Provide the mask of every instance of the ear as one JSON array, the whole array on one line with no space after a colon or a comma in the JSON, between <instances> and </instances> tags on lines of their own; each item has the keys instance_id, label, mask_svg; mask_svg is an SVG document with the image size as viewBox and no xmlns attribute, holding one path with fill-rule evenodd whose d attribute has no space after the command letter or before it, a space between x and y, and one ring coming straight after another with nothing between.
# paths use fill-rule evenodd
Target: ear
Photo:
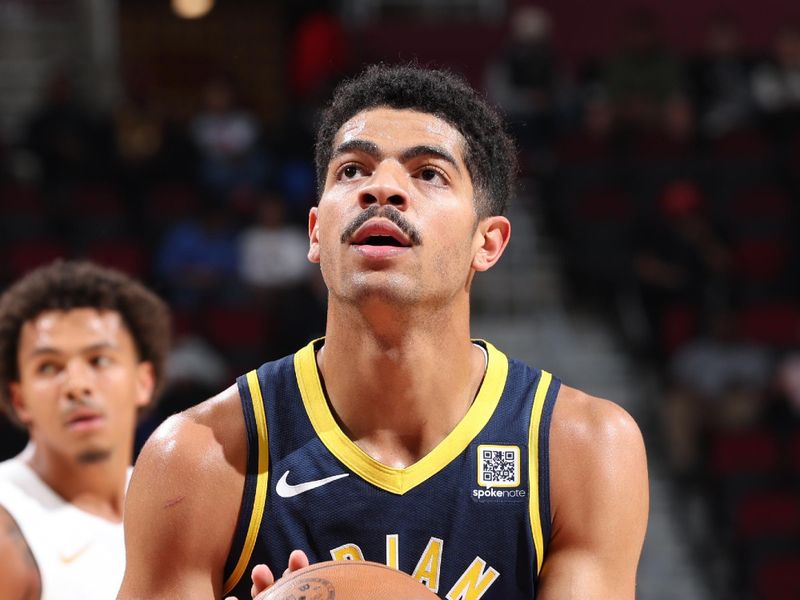
<instances>
[{"instance_id":1,"label":"ear","mask_svg":"<svg viewBox=\"0 0 800 600\"><path fill-rule=\"evenodd\" d=\"M143 361L137 365L136 384L136 407L141 408L149 404L152 400L153 394L155 387L155 370L151 362L147 361Z\"/></svg>"},{"instance_id":2,"label":"ear","mask_svg":"<svg viewBox=\"0 0 800 600\"><path fill-rule=\"evenodd\" d=\"M28 428L32 419L27 407L22 391L21 386L19 382L10 382L8 388L10 395L10 399L11 405L19 421Z\"/></svg>"},{"instance_id":3,"label":"ear","mask_svg":"<svg viewBox=\"0 0 800 600\"><path fill-rule=\"evenodd\" d=\"M492 216L482 220L479 224L475 234L475 241L478 246L473 258L472 266L475 271L483 272L491 268L501 257L510 239L511 227L509 220L502 216Z\"/></svg>"},{"instance_id":4,"label":"ear","mask_svg":"<svg viewBox=\"0 0 800 600\"><path fill-rule=\"evenodd\" d=\"M313 263L320 263L319 241L318 236L319 231L318 218L318 207L312 207L309 213L308 224L309 238L310 244L308 254L308 260Z\"/></svg>"}]
</instances>

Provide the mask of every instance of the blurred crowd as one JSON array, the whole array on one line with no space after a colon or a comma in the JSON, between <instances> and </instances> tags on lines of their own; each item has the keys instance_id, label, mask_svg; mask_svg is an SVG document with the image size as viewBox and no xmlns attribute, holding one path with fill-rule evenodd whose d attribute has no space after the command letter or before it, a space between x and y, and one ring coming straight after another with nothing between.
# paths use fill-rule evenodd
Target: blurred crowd
<instances>
[{"instance_id":1,"label":"blurred crowd","mask_svg":"<svg viewBox=\"0 0 800 600\"><path fill-rule=\"evenodd\" d=\"M0 274L4 286L31 269L59 257L85 257L122 270L143 279L168 300L174 312L177 342L170 368L171 385L153 423L218 391L236 376L270 358L285 355L324 331L324 293L318 272L307 260L307 211L315 200L311 135L297 129L286 142L275 131L269 137L259 119L239 102L234 83L225 77L211 77L202 92L202 109L184 124L172 123L150 107L153 99L132 94L111 115L94 113L81 102L70 79L60 72L49 82L42 106L32 115L17 146L5 148L0 191L0 236L4 258ZM297 150L299 140L306 146L302 153Z\"/></svg>"},{"instance_id":2,"label":"blurred crowd","mask_svg":"<svg viewBox=\"0 0 800 600\"><path fill-rule=\"evenodd\" d=\"M663 36L658 18L645 10L630 15L616 49L574 68L566 68L555 49L559 26L540 8L525 6L510 16L505 46L485 64L483 89L506 113L519 146L522 169L564 259L572 303L599 308L616 321L630 346L663 380L664 397L655 400L665 452L675 476L702 492L738 565L741 585L755 588L780 579L781 557L797 556L800 527L800 343L798 207L800 199L800 22L784 22L768 47L746 50L738 21L722 14L709 23L704 47L694 55L680 55ZM280 127L267 128L229 76L210 76L202 91L202 107L189 120L175 120L160 110L156 91L129 80L123 99L110 114L100 114L83 103L66 71L55 74L18 140L0 140L0 287L57 256L84 256L139 276L163 295L175 310L177 342L170 365L168 396L151 423L210 394L244 370L291 351L324 329L324 295L318 272L306 262L306 213L316 199L312 133L315 111L337 77L347 71L340 31L326 18L308 19L295 39L287 85L299 99Z\"/></svg>"},{"instance_id":3,"label":"blurred crowd","mask_svg":"<svg viewBox=\"0 0 800 600\"><path fill-rule=\"evenodd\" d=\"M657 372L663 396L652 400L664 456L682 491L701 497L715 527L712 533L733 559L730 586L739 593L760 598L795 598L800 557L800 245L797 210L800 205L800 22L785 22L774 34L771 47L746 51L738 22L723 14L709 22L704 47L697 55L681 55L662 37L659 20L646 10L629 15L618 50L569 74L560 65L554 46L555 25L541 8L528 7L514 15L507 51L488 66L487 91L509 111L526 172L535 183L535 192L565 260L572 303L599 308L617 323L632 351Z\"/></svg>"}]
</instances>

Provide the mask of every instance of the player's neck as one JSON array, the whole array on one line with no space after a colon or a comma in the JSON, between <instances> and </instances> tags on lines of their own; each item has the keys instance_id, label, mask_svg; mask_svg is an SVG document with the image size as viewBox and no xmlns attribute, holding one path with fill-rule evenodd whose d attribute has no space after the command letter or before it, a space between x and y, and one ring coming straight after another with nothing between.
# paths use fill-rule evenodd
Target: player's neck
<instances>
[{"instance_id":1,"label":"player's neck","mask_svg":"<svg viewBox=\"0 0 800 600\"><path fill-rule=\"evenodd\" d=\"M26 462L50 488L67 502L86 512L113 522L120 522L122 518L125 491L127 484L127 472L131 456L121 456L119 450L107 458L93 463L84 464L71 457L66 457L56 452L43 449L37 446L27 457Z\"/></svg>"},{"instance_id":2,"label":"player's neck","mask_svg":"<svg viewBox=\"0 0 800 600\"><path fill-rule=\"evenodd\" d=\"M332 409L349 436L373 457L391 466L407 466L425 455L449 433L468 411L482 380L485 364L484 354L470 342L468 317L431 323L409 322L376 330L365 320L332 320L329 313L326 341L318 356L318 362Z\"/></svg>"}]
</instances>

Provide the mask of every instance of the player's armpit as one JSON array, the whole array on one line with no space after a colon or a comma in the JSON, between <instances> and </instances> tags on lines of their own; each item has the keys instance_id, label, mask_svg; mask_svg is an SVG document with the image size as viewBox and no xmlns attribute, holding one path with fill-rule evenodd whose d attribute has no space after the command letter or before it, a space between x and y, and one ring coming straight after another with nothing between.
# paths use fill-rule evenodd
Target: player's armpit
<instances>
[{"instance_id":1,"label":"player's armpit","mask_svg":"<svg viewBox=\"0 0 800 600\"><path fill-rule=\"evenodd\" d=\"M565 388L556 403L550 432L551 500L553 518L551 539L540 576L537 600L563 600L572 598L584 600L634 600L636 571L646 531L649 499L645 448L639 428L630 416L615 404Z\"/></svg>"},{"instance_id":2,"label":"player's armpit","mask_svg":"<svg viewBox=\"0 0 800 600\"><path fill-rule=\"evenodd\" d=\"M41 580L37 565L29 547L16 522L4 508L0 506L0 563L0 600L39 600L41 593Z\"/></svg>"},{"instance_id":3,"label":"player's armpit","mask_svg":"<svg viewBox=\"0 0 800 600\"><path fill-rule=\"evenodd\" d=\"M125 516L126 570L118 600L153 600L187 598L212 600L222 595L224 565L234 532L244 483L244 467L246 460L246 441L243 418L237 393L234 387L213 399L165 421L148 441L137 460L126 500Z\"/></svg>"}]
</instances>

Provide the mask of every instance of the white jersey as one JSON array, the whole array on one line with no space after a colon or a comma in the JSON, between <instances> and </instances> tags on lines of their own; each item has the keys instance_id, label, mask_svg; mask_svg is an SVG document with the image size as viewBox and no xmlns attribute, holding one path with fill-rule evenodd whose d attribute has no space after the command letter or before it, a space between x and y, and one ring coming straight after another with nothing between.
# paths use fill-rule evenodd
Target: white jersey
<instances>
[{"instance_id":1,"label":"white jersey","mask_svg":"<svg viewBox=\"0 0 800 600\"><path fill-rule=\"evenodd\" d=\"M37 563L42 585L41 600L108 600L116 597L124 575L125 555L122 523L114 523L86 512L67 502L57 494L18 456L0 463L0 504L13 517L22 533Z\"/></svg>"}]
</instances>

